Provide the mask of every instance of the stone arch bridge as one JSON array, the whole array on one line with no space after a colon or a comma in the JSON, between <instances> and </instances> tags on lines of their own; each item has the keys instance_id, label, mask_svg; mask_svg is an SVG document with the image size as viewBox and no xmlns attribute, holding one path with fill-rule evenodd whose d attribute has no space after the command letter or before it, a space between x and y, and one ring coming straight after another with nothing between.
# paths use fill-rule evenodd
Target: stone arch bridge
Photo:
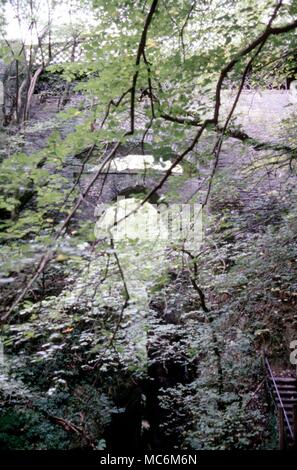
<instances>
[{"instance_id":1,"label":"stone arch bridge","mask_svg":"<svg viewBox=\"0 0 297 470\"><path fill-rule=\"evenodd\" d=\"M152 155L141 155L129 154L125 157L120 157L116 158L110 168L100 174L92 186L85 199L82 210L82 214L83 218L93 218L97 207L101 204L112 204L120 197L128 198L148 194L157 184L164 175L170 163L154 164ZM197 176L188 178L184 178L182 166L178 166L169 179L163 184L161 188L154 193L149 202L156 205L158 202L173 203L187 203L195 191L200 180ZM98 167L90 167L80 180L80 191L84 191L94 176ZM78 176L74 171L74 179Z\"/></svg>"}]
</instances>

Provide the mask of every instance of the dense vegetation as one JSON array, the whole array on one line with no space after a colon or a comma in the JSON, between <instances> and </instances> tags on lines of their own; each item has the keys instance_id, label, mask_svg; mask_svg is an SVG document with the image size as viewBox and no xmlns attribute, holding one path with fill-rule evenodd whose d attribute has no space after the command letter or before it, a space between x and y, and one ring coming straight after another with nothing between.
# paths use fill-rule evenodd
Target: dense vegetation
<instances>
[{"instance_id":1,"label":"dense vegetation","mask_svg":"<svg viewBox=\"0 0 297 470\"><path fill-rule=\"evenodd\" d=\"M90 11L90 24L77 20L66 27L54 23L55 2L48 2L54 18L50 25L39 24L38 2L17 1L19 22L38 32L39 44L23 57L24 42L2 41L1 50L7 73L3 80L10 97L0 130L1 148L0 239L2 311L1 338L5 355L1 364L0 415L0 449L68 449L83 448L119 450L195 449L247 449L276 448L274 410L268 409L263 380L262 352L266 352L277 367L289 367L290 341L296 339L296 306L297 288L296 123L293 105L290 116L279 124L275 139L266 137L258 121L256 135L249 135L236 116L236 107L248 80L253 89L278 88L296 75L297 7L296 0L204 0L135 1L103 0L77 2L76 10ZM163 244L157 240L126 239L114 241L108 236L96 236L93 188L116 156L130 154L153 154L156 163L170 165L152 177L153 184L132 194L139 212L157 195L161 202L180 201L186 184L195 181L187 202L203 204L203 241L186 249L180 238ZM51 36L62 38L63 42L81 40L81 59L60 63L46 59L37 66L35 60L41 50L46 50ZM39 115L43 100L60 98L56 111ZM173 171L180 164L184 171L177 181ZM5 38L5 16L1 27Z\"/></svg>"}]
</instances>

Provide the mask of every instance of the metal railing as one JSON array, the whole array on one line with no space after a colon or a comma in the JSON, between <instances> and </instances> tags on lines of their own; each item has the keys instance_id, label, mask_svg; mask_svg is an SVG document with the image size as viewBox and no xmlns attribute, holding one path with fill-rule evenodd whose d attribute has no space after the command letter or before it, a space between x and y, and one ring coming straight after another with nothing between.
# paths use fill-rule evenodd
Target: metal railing
<instances>
[{"instance_id":1,"label":"metal railing","mask_svg":"<svg viewBox=\"0 0 297 470\"><path fill-rule=\"evenodd\" d=\"M264 362L265 366L268 371L273 384L279 402L278 406L282 409L283 415L289 431L292 440L294 440L294 434L288 418L288 416L281 398L278 387L275 380L271 367L267 358L267 357L264 356Z\"/></svg>"}]
</instances>

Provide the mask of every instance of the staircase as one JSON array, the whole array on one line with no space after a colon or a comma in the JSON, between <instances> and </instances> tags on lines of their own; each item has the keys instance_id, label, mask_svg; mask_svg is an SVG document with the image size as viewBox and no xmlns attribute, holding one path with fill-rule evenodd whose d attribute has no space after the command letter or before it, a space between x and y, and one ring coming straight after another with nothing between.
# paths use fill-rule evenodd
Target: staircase
<instances>
[{"instance_id":1,"label":"staircase","mask_svg":"<svg viewBox=\"0 0 297 470\"><path fill-rule=\"evenodd\" d=\"M291 448L297 446L297 377L288 372L286 375L274 375L268 360L269 359L265 358L265 367L267 371L268 379L268 385L275 404L278 410L278 416L279 438L280 449Z\"/></svg>"}]
</instances>

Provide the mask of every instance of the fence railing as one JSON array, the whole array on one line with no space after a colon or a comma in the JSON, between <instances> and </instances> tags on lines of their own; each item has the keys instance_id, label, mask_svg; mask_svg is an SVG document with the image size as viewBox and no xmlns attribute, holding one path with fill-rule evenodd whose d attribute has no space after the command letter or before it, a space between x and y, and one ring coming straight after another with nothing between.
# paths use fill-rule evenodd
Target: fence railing
<instances>
[{"instance_id":1,"label":"fence railing","mask_svg":"<svg viewBox=\"0 0 297 470\"><path fill-rule=\"evenodd\" d=\"M54 64L61 64L69 62L77 62L85 60L85 54L82 45L82 40L77 41L62 43L64 42L58 42L39 47L34 54L34 65L40 65L44 63L49 65ZM30 52L27 47L26 49L26 55L31 53Z\"/></svg>"}]
</instances>

